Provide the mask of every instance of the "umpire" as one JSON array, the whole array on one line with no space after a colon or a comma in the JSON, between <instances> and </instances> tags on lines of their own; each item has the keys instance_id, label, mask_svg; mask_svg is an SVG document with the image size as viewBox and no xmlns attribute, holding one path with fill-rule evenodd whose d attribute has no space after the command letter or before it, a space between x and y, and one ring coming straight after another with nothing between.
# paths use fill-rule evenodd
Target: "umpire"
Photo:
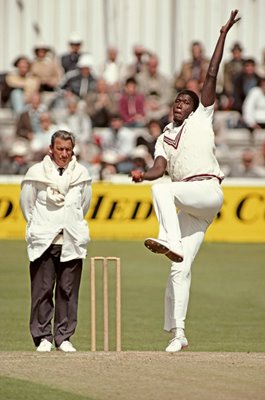
<instances>
[{"instance_id":1,"label":"umpire","mask_svg":"<svg viewBox=\"0 0 265 400\"><path fill-rule=\"evenodd\" d=\"M30 331L38 352L50 352L53 346L53 340L57 349L66 352L72 352L76 351L69 338L74 334L77 323L77 315L78 297L82 268L82 260L86 257L89 234L87 223L84 218L89 208L91 197L91 179L86 169L76 161L73 151L75 140L74 136L67 131L59 130L54 133L51 139L50 151L41 162L34 165L29 169L22 182L20 204L24 217L27 222L26 235L28 255L30 262L31 296ZM54 316L54 327L52 330L52 320Z\"/></svg>"}]
</instances>

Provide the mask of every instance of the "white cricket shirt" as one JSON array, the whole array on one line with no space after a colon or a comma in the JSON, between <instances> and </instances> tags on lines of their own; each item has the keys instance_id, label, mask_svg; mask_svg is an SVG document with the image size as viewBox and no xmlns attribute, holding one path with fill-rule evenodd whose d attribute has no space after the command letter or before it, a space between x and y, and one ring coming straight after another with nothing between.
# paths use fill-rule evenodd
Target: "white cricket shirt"
<instances>
[{"instance_id":1,"label":"white cricket shirt","mask_svg":"<svg viewBox=\"0 0 265 400\"><path fill-rule=\"evenodd\" d=\"M155 151L155 158L162 155L167 161L167 171L172 181L179 181L196 179L201 179L204 177L217 177L221 183L224 176L220 168L217 160L215 156L215 147L214 134L212 124L214 109L214 105L205 107L200 103L196 111L190 114L180 127L176 127L173 122L167 125L157 141Z\"/></svg>"}]
</instances>

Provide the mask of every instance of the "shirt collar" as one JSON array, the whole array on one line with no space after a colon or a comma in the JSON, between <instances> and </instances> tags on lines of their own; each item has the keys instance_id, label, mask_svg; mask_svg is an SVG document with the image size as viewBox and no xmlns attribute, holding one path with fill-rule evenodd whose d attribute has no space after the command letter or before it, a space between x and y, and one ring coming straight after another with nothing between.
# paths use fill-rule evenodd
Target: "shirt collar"
<instances>
[{"instance_id":1,"label":"shirt collar","mask_svg":"<svg viewBox=\"0 0 265 400\"><path fill-rule=\"evenodd\" d=\"M169 130L174 130L176 128L178 129L183 127L186 123L189 118L194 114L193 110L189 115L183 122L181 125L177 126L175 122L171 122L164 127L163 132L163 133L167 131L167 130L171 131Z\"/></svg>"},{"instance_id":2,"label":"shirt collar","mask_svg":"<svg viewBox=\"0 0 265 400\"><path fill-rule=\"evenodd\" d=\"M58 168L63 168L65 171L68 167L68 163L66 166L62 167L61 167L52 160L53 163L56 169L58 170Z\"/></svg>"}]
</instances>

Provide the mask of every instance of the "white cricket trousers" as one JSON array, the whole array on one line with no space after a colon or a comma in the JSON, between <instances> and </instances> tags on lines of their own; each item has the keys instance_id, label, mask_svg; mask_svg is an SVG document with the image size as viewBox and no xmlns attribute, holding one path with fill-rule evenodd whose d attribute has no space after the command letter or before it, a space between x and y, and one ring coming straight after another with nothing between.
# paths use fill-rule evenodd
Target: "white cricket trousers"
<instances>
[{"instance_id":1,"label":"white cricket trousers","mask_svg":"<svg viewBox=\"0 0 265 400\"><path fill-rule=\"evenodd\" d=\"M180 263L172 262L171 268L165 292L164 329L169 332L174 328L185 328L185 321L188 307L191 278L191 269L192 263L203 241L206 230L222 207L223 201L223 192L217 179L213 178L208 180L183 182L158 183L153 185L152 190L154 207L159 224L159 233L158 238L167 241L170 247L174 248L174 244L181 240L183 248L184 260Z\"/></svg>"}]
</instances>

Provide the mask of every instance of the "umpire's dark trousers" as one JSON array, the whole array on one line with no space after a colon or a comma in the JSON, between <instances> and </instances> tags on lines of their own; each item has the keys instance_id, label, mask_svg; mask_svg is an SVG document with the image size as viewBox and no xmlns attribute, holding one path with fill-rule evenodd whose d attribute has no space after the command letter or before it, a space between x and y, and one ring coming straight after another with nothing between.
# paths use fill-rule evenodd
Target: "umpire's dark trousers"
<instances>
[{"instance_id":1,"label":"umpire's dark trousers","mask_svg":"<svg viewBox=\"0 0 265 400\"><path fill-rule=\"evenodd\" d=\"M43 337L51 342L54 340L56 348L65 340L69 340L75 331L77 323L77 316L78 298L82 269L82 259L76 259L65 262L60 262L60 257L62 245L51 245L44 253L41 257L30 263L31 297L30 331L35 345L38 346ZM52 320L54 316L54 333L52 333Z\"/></svg>"}]
</instances>

